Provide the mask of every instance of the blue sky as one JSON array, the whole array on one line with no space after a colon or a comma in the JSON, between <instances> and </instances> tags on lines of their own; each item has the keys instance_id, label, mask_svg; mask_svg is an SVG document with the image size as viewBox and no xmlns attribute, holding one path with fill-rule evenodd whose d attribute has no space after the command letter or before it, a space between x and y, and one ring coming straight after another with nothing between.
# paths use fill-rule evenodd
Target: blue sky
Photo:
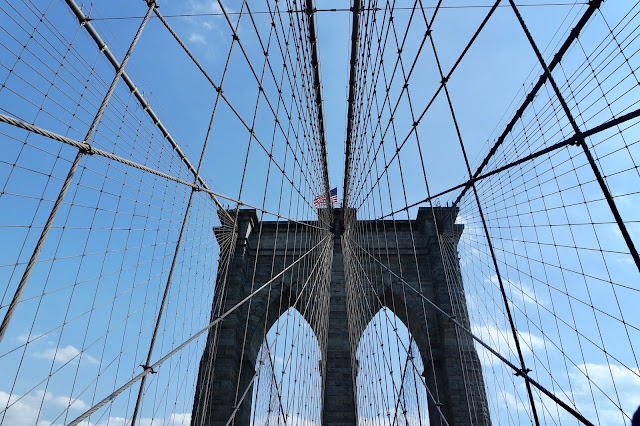
<instances>
[{"instance_id":1,"label":"blue sky","mask_svg":"<svg viewBox=\"0 0 640 426\"><path fill-rule=\"evenodd\" d=\"M106 352L127 367L107 375L109 390L129 378L146 341L171 259L188 192L159 178L91 157L84 160L43 251L7 338L2 342L2 370L23 362L20 374L0 379L0 408L12 394L24 397L6 415L5 422L32 424L42 402L42 422L62 423L71 381L92 389L82 378L93 378ZM578 407L593 416L595 407L607 417L612 404L589 401L612 391L612 376L619 384L617 404L629 413L638 402L629 397L640 388L636 351L639 332L617 322L624 313L626 323L637 325L637 272L578 148L570 147L553 158L547 157L479 185L504 277L525 340L548 359L534 361L533 351L526 353L529 361L562 370L555 392L572 381L576 386L574 399ZM81 140L113 72L62 1L56 0L38 6L58 32L42 29L21 60L15 60L31 29L7 18L19 10L33 26L37 25L30 2L2 4L2 34L0 112ZM252 125L259 88L243 56L236 46L223 89L232 106L255 131L256 141L227 105L219 103L201 173L212 190L289 218L314 219L311 199L323 189L318 173L302 173L286 148L285 135L275 132L272 112L262 99ZM473 168L479 163L541 71L511 9L499 8L448 84L463 139ZM72 149L2 124L3 152L0 174L1 278L8 283L0 312L4 311L75 153ZM158 20L149 21L126 70L193 164L197 166L216 93ZM405 182L401 181L397 160L389 169L389 184L382 184L383 201L366 199L358 217L371 218L425 198L424 165L432 194L468 179L448 105L441 94L417 129L425 162L420 163L415 139L410 139L400 156ZM206 324L216 267L207 261L219 255L214 236L200 232L218 224L212 201L200 192L194 202L165 325L169 329L154 353L156 359ZM330 182L342 200L351 15L347 12L318 12L317 22ZM467 227L459 249L474 331L501 348L503 355L514 356L505 323L489 315L504 315L475 202L468 193L461 203L460 221ZM121 83L103 120L110 125L99 128L94 144L133 160L186 180L193 178ZM616 129L589 140L635 240L640 241L636 192L639 176L634 168L640 158L637 129ZM587 129L632 108L638 96L634 72L614 65L602 71L607 97L577 81L572 83L571 109L610 103L613 109L579 115L578 124ZM223 16L167 18L216 83L221 80L231 37ZM487 12L487 8L441 9L432 32L443 68L448 71ZM522 7L522 15L548 61L585 6ZM488 169L572 135L556 101L551 123L530 127L526 136L519 126ZM631 6L608 0L590 25L567 57L565 69L553 73L561 84L579 66ZM420 112L440 84L432 53L425 51L411 80L412 106ZM116 57L121 59L141 19L97 20L92 22ZM82 7L93 18L143 16L145 3L116 0ZM190 410L187 379L161 402L181 399L177 407L160 412L144 411L143 416L181 421ZM212 0L160 3L163 15L220 12L220 7ZM244 17L238 35L258 74L262 69L262 53L248 17ZM488 383L493 412L499 416L503 405L524 395L523 387ZM167 368L183 378L196 365L203 346L201 340ZM58 36L72 40L79 56L64 57L67 67L55 74L57 60L44 54L54 45L62 57L66 46ZM395 118L399 140L411 129L408 104L404 99ZM507 379L511 374L482 353L485 374ZM70 420L102 395L83 395L68 411ZM573 365L567 365L559 351L544 345L543 330L549 342L566 341ZM284 105L278 105L272 78L265 78L265 90L285 123ZM637 42L632 38L623 40L629 58L624 64L635 70ZM129 321L131 328L121 328L97 343L84 335L106 333L119 321ZM423 33L410 32L404 60L411 60ZM580 338L555 318L572 319L585 326ZM607 359L596 346L578 350L587 338L606 347L618 360ZM104 418L126 417L126 396ZM258 145L258 139L295 183L291 185ZM349 8L349 1L318 1L317 8ZM603 390L592 391L578 369L583 368ZM546 86L533 107L543 108L552 92ZM409 11L396 11L397 26L407 21ZM255 15L257 26L266 27L269 15ZM83 310L89 300L96 307L88 320ZM531 108L522 120L525 125L536 120ZM263 2L249 2L253 11L266 10ZM597 313L580 302L588 300L606 314ZM573 106L585 86L591 94ZM240 4L224 3L228 11L238 12ZM37 382L54 372L45 389ZM45 332L69 320L63 331ZM152 383L162 391L167 376ZM469 4L459 0L448 0L444 6ZM527 416L524 409L513 414L522 422ZM56 82L47 93L47 80L39 72ZM386 136L385 147L393 149L393 138ZM310 162L314 156L308 148L301 148ZM387 53L389 61L398 56L392 47ZM549 423L563 415L547 413ZM95 89L82 91L85 80ZM302 132L297 123L287 132ZM358 180L368 191L371 182ZM572 304L562 291L575 296ZM182 308L194 313L181 317Z\"/></svg>"}]
</instances>

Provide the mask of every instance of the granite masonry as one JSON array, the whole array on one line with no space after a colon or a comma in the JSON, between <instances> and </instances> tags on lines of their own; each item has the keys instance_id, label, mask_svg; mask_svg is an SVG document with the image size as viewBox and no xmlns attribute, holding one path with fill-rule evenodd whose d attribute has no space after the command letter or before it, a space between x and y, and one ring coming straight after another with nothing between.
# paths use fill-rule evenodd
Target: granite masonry
<instances>
[{"instance_id":1,"label":"granite masonry","mask_svg":"<svg viewBox=\"0 0 640 426\"><path fill-rule=\"evenodd\" d=\"M380 309L387 307L405 324L416 341L423 362L425 383L433 398L429 397L429 416L431 425L444 425L443 414L449 425L491 425L480 363L472 339L425 301L426 297L466 327L470 326L456 246L464 227L454 223L458 210L446 207L420 208L416 220L356 220L353 210L333 209L333 218L325 209L318 212L324 220L308 223L316 227L285 221L260 223L254 210L240 210L235 223L224 222L222 227L214 229L227 263L220 265L212 312L214 319L242 300L254 290L318 243L317 253L333 249L313 272L319 282L326 275L326 268L330 268L330 279L323 291L304 286L309 274L311 257L304 259L210 330L205 350L201 360L192 418L193 425L225 425L233 414L233 424L241 426L250 425L252 389L251 380L255 374L257 358L264 336L281 314L291 307L299 310L316 334L322 353L327 353L321 370L323 395L322 423L326 425L353 425L357 423L357 394L354 387L355 375L351 353L358 346L348 336L360 334ZM347 305L352 297L364 298L363 306L369 307L365 318L349 321ZM316 303L328 304L328 320L309 314L318 310L305 308ZM243 402L235 406L246 391ZM324 234L316 229L326 227Z\"/></svg>"}]
</instances>

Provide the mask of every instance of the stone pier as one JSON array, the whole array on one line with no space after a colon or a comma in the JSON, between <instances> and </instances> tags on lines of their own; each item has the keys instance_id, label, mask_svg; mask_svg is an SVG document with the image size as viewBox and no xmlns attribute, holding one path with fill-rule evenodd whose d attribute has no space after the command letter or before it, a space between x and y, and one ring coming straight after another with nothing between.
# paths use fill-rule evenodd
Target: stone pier
<instances>
[{"instance_id":1,"label":"stone pier","mask_svg":"<svg viewBox=\"0 0 640 426\"><path fill-rule=\"evenodd\" d=\"M415 220L353 221L343 224L340 209L334 209L334 225L330 227L333 252L329 288L328 328L318 344L326 350L325 368L322 373L323 403L322 419L324 425L353 425L357 423L357 400L352 345L348 335L365 331L349 329L347 302L349 274L345 272L345 255L357 253L356 247L364 247L381 261L386 268L403 277L404 283L392 274L381 277L381 266L373 262L363 262L365 272L372 282L366 305L374 307L367 317L356 321L364 328L380 309L388 307L403 321L414 338L423 361L425 382L436 401L429 400L429 417L432 425L442 425L440 410L450 425L491 425L480 363L473 342L466 334L457 332L454 325L428 305L420 295L406 288L409 284L468 327L469 321L456 247L464 227L454 223L458 211L445 206L432 209L420 208ZM266 291L257 295L210 330L206 347L201 360L192 418L193 425L225 425L234 414L234 425L246 426L250 424L252 390L250 384L257 368L256 361L264 334L290 306L301 312L317 336L321 336L318 319L305 317L306 305L317 301L303 288L297 273L303 266L301 261ZM303 225L285 221L260 223L254 210L240 210L236 224L226 224L227 231L215 230L221 245L232 251L228 265L221 265L212 312L213 317L229 309L251 292L251 282L260 286L319 241L318 233ZM247 393L242 404L234 406L246 389ZM229 230L233 230L235 237L229 240Z\"/></svg>"}]
</instances>

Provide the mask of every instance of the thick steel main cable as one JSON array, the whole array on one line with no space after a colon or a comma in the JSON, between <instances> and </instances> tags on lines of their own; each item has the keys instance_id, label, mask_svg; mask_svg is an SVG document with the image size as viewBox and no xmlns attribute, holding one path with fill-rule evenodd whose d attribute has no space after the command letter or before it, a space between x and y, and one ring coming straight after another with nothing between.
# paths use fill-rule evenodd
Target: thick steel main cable
<instances>
[{"instance_id":1,"label":"thick steel main cable","mask_svg":"<svg viewBox=\"0 0 640 426\"><path fill-rule=\"evenodd\" d=\"M534 51L538 60L562 107L574 131L575 137L582 148L591 168L602 191L615 220L638 270L640 273L640 256L616 204L598 166L595 161L591 152L580 129L575 121L574 117L557 85L549 67L546 63L527 27L518 9L513 0L509 0L514 12Z\"/></svg>"},{"instance_id":2,"label":"thick steel main cable","mask_svg":"<svg viewBox=\"0 0 640 426\"><path fill-rule=\"evenodd\" d=\"M510 169L514 169L516 173L523 170L521 167L517 167L537 158L544 159L548 157L544 154L550 154L554 151L554 157L558 158L557 157L569 153L573 159L573 149L559 149L567 146L576 144L575 138L570 136L569 137L565 136L563 142L557 143L551 147L547 146L540 151L531 149L531 154L527 155L528 151L523 154L519 145L516 149L516 153L521 154L513 157L508 161L506 166L504 166L505 161L501 164L497 164L495 168L491 169L480 176L484 179L498 175L502 172L506 172ZM618 123L619 125L627 120L632 120L637 117L638 111L634 110L629 112L625 111L624 118L622 115L612 119L605 122L600 125L593 127L594 135L607 128L616 127ZM474 176L470 176L466 183L461 186L458 186L457 189L462 189L465 184L471 186L472 183L475 183L479 181L474 180ZM365 167L361 170L363 174L376 169L373 167ZM408 211L410 207L406 202L407 205L399 210L391 209L393 212L400 211ZM531 166L527 164L527 166L524 170L533 170L532 167L535 167L536 162L530 162L533 164ZM381 213L380 218L393 216L387 214L388 210ZM428 194L428 198L423 201L428 202L433 200L435 198ZM622 322L622 314L620 313L615 319L618 321ZM592 181L590 180L580 182L584 185ZM610 252L609 250L601 249L600 251L604 253ZM512 186L519 185L523 185L516 181ZM616 253L624 254L624 251L617 250ZM532 321L529 317L525 315L526 321ZM448 193L452 192L455 189L450 189L445 192ZM507 214L507 209L503 207L502 211ZM502 243L503 239L499 237L495 237ZM622 363L623 366L628 368L629 364ZM630 121L629 129L633 125L633 121ZM597 308L593 308L599 312L603 310L596 307ZM555 149L560 154L555 156ZM360 180L359 183L363 185L364 180ZM558 243L554 243L554 247L558 247ZM611 285L618 285L619 283L615 282ZM549 136L553 139L552 133L550 133ZM502 184L504 185L504 179L501 179ZM375 118L375 115L371 114L369 115ZM499 248L504 252L505 248ZM523 203L519 202L517 205L521 205ZM492 228L492 232L493 232L496 228ZM381 144L381 149L385 149L384 148ZM413 204L410 206L414 206L418 204ZM536 357L537 353L532 356ZM500 230L505 228L497 228ZM576 248L580 248L579 244ZM604 349L604 345L600 349ZM523 213L518 214L523 216ZM572 295L567 296L572 298ZM382 172L381 175L385 175ZM529 176L527 179L531 179ZM369 190L369 187L365 188ZM500 262L504 262L502 259ZM531 324L535 326L537 324ZM629 193L623 194L628 195ZM388 164L387 161L384 162ZM631 168L628 170L632 170ZM465 208L467 207L465 204ZM513 264L511 267L513 268ZM582 274L584 275L584 271ZM620 360L618 357L618 361ZM537 243L540 244L541 242Z\"/></svg>"},{"instance_id":3,"label":"thick steel main cable","mask_svg":"<svg viewBox=\"0 0 640 426\"><path fill-rule=\"evenodd\" d=\"M253 132L252 126L247 123L233 106L217 84L215 84L209 75L200 64L195 57L165 19L156 11L157 15L165 26L180 45L182 49L186 52L189 57L203 74L214 88L240 121L246 129L259 144L262 149L268 154L268 151L264 145ZM253 77L259 85L260 90L262 91L262 86L255 71L239 38L228 17L229 14L222 5L222 15L226 17L226 20L232 31L234 42L237 42L247 62L251 69ZM267 96L265 98L268 104L280 129L284 133L281 123L280 123ZM269 58L265 55L266 62L269 66L269 68L275 81ZM274 158L270 157L270 161L274 162L281 172L285 173L275 160ZM278 88L278 100L282 100L282 94L280 88ZM293 86L291 76L289 76L289 83L293 90ZM291 121L291 113L286 111L287 116ZM252 15L247 4L246 5L250 18ZM287 145L292 149L287 138ZM302 166L298 161L296 156L296 161L302 168ZM299 101L296 100L296 105L300 108L298 104ZM325 151L325 164L326 162L326 149ZM326 167L323 169L326 175ZM322 117L321 110L320 111L320 118ZM260 38L258 33L256 27L256 32ZM320 129L324 129L322 125ZM289 178L290 183L293 183Z\"/></svg>"},{"instance_id":4,"label":"thick steel main cable","mask_svg":"<svg viewBox=\"0 0 640 426\"><path fill-rule=\"evenodd\" d=\"M325 130L321 80L320 77L320 67L318 53L313 0L306 0L306 11L308 23L308 34L311 51L311 65L313 69L314 88L319 137L319 141L321 153L320 157L322 164L322 170L325 189L325 204L332 212L333 206L331 199L326 142L326 135Z\"/></svg>"},{"instance_id":5,"label":"thick steel main cable","mask_svg":"<svg viewBox=\"0 0 640 426\"><path fill-rule=\"evenodd\" d=\"M444 83L449 80L470 49L498 6L501 0L496 1L480 24L456 61L438 87L421 113L415 120L410 131L402 140L398 149L402 149L411 136L416 132L418 125L425 116L432 106L443 88ZM379 119L373 132L372 141L373 148L373 140L378 131L381 133L381 140L384 140L390 128L394 117L399 107L402 96L405 92L408 93L408 88L409 80L413 73L419 55L416 55L409 71L404 80L403 85L390 115L389 121L383 131L382 124ZM368 193L362 196L362 200L367 199L380 181L383 175L400 152L396 151L391 158L385 161L385 166L382 172L378 174L376 181L371 187ZM430 34L430 28L435 18L435 13L429 24L421 45L422 46ZM387 104L391 103L388 89L382 103L381 110ZM381 144L375 150L371 163L375 163L380 151ZM363 184L363 180L360 188L355 189L357 197L360 197L360 193L364 190ZM365 115L365 125L368 120L373 121L373 116L370 112ZM368 167L365 172L365 179L372 172L372 168ZM391 85L396 74L394 73L388 83L387 88ZM400 61L399 56L394 67L394 72ZM380 74L378 71L376 81L372 86L375 87ZM435 12L442 6L440 1ZM359 208L364 204L364 200L357 206Z\"/></svg>"},{"instance_id":6,"label":"thick steel main cable","mask_svg":"<svg viewBox=\"0 0 640 426\"><path fill-rule=\"evenodd\" d=\"M630 317L627 294L636 294L624 265L633 262L617 235L606 239L606 226L616 228L618 218L602 217L599 203L606 208L607 194L591 197L590 188L602 183L589 173L594 165L615 191L609 196L618 203L639 193L631 187L614 188L615 180L637 175L637 162L611 167L621 154L632 154L639 143L633 135L640 111L628 85L638 78L633 64L637 22L631 19L609 27L608 16L601 16L610 32L594 51L589 37L569 43L567 49L579 43L553 71L557 83L545 82L484 169L468 176L464 182L432 196L424 167L424 134L411 126L420 111L413 111L416 96L407 86L421 71L418 57L424 46L434 42L430 34L405 44L416 25L429 30L434 20L426 17L421 0L401 16L391 0L385 6L375 2L351 10L359 19L358 63L349 79L358 83L349 89L351 141L345 164L344 205L358 207L358 219L373 218L372 221L355 225L354 234L372 236L363 242L350 234L345 235L345 266L355 278L349 289L349 337L351 338L354 385L360 398L369 398L358 412L364 423L373 414L382 421L409 421L410 415L424 415L425 399L437 406L443 398L437 388L421 389L425 381L412 373L431 373L433 366L422 365L419 359L409 361L415 350L396 327L403 323L386 310L367 324L377 308L370 303L375 295L381 305L397 303L385 294L373 294L362 284L399 281L371 259L374 255L380 263L396 257L398 237L396 213L405 213L409 228L414 226L409 211L421 203L427 203L427 219L438 230L436 197L477 186L480 200L462 196L457 228L465 227L459 241L454 234L438 233L439 246L453 316L469 302L470 324L461 323L495 351L476 343L480 355L494 356L496 352L516 366L514 343L520 340L527 363L535 372L528 376L577 411L604 421L603 403L627 417L617 386L616 368L636 376L637 358L633 346L640 326ZM63 118L75 110L64 104L74 98L48 98L47 85L58 88L71 83L85 84L73 76L50 77L37 71L17 47L9 53L27 64L29 71L8 71L44 97L41 104L17 93L29 108L40 108L52 121L36 120L18 109L1 109L0 120L7 147L38 148L56 164L76 168L82 179L67 180L54 174L47 177L45 168L15 160L7 163L16 174L27 172L42 176L46 183L69 187L69 199L61 203L61 217L66 208L94 209L86 223L76 226L72 216L50 226L58 232L108 232L105 249L90 247L88 236L68 255L61 237L54 243L53 252L38 260L38 265L49 266L43 288L38 288L19 303L32 300L40 306L47 296L71 290L62 323L42 328L31 326L25 341L1 356L24 349L21 360L38 353L25 350L33 341L42 344L51 335L56 342L55 351L62 351L71 326L88 317L88 325L77 340L80 352L62 365L51 359L46 377L36 377L21 396L14 395L14 386L2 416L11 416L33 391L44 389L41 405L45 406L45 393L58 389L48 386L63 375L62 367L78 363L67 370L76 370L69 398L79 403L93 392L92 406L101 388L107 393L138 372L133 369L130 377L125 352L127 347L135 348L135 358L151 353L146 343L154 327L158 336L157 352L165 354L206 325L213 288L224 292L228 273L228 244L233 244L233 235L221 217L222 230L218 226L212 195L237 204L220 215L239 216L245 177L237 197L225 197L208 190L200 182L200 165L192 180L187 167L160 138L152 136L141 120L148 119L146 110L138 110L140 103L133 92L121 97L116 92L99 127L91 125L109 83L97 76L83 90L73 90L73 96L94 96L78 107L84 116L66 126ZM292 221L275 233L286 240L284 248L277 242L277 253L285 253L282 267L286 267L291 253L303 252L310 242L323 238L329 229L327 215L321 216L317 222L300 219L315 214L310 200L326 191L326 164L319 142L315 66L310 61L312 51L308 9L294 13L270 6L263 23L246 6L250 22L243 28L256 33L255 46L243 39L244 47L236 56L251 72L246 79L258 84L253 117L241 116L225 99L221 90L161 15L156 14L214 88L220 89L213 97L227 104L242 124L239 127L249 141L244 168L250 163L250 152L263 154L266 172L257 191L263 196L256 209L260 221L270 215ZM287 313L275 328L261 327L256 339L263 338L262 358L271 357L250 385L236 384L236 408L253 397L252 417L255 423L268 409L280 413L286 423L301 413L304 419L315 419L322 405L302 403L318 394L318 369L323 376L327 303L324 299L310 310L312 328L296 325ZM140 386L138 401L144 402L134 416L140 419L153 412L153 422L173 407L189 405L192 390L192 375L200 354L201 339L170 359L170 374L143 377L149 386ZM533 421L518 374L514 376L501 362L483 365L492 417L498 413L513 422ZM268 350L276 329L298 327L289 340L284 339L286 364L278 372ZM533 385L541 422L556 421L565 415L561 404L545 400L545 393ZM56 201L46 192L2 191L2 195L32 202L35 207ZM418 149L427 195L411 191L416 179L411 175L414 158L408 160L405 153ZM76 278L58 285L54 269L65 262L78 262ZM74 304L76 287L79 291L95 286L94 300L77 313ZM612 343L603 326L616 326L616 331L625 329L629 353ZM90 420L101 422L117 410L122 401L132 405L136 397L123 395ZM59 130L59 123L73 131L92 126L97 146ZM85 388L80 364L99 354L98 375L89 377ZM253 135L257 114L265 114L273 126L270 136ZM265 265L271 261L271 276L281 267L274 247L260 246ZM588 365L598 354L607 360L608 376L600 380ZM296 356L298 350L321 353L319 369ZM390 261L384 263L400 277L414 265L408 256L392 267ZM578 139L595 136L588 148L594 154L591 162L571 145L583 145ZM90 256L102 256L94 277L85 277L79 273L90 264ZM14 227L37 234L43 227L33 218ZM95 332L99 309L106 306L105 332ZM74 164L61 150L74 147L85 161ZM503 325L510 309L518 323L516 335ZM78 76L99 71L89 60L81 63ZM299 263L297 278L312 278L308 262ZM622 203L619 203L628 228L638 221ZM585 404L579 388L584 380L594 405ZM346 248L353 237L371 256ZM464 382L468 404L481 396ZM502 413L500 404L511 398L520 406ZM93 206L79 191L92 191L99 196ZM26 264L18 254L16 262L4 266L19 271ZM41 77L43 89L27 80L32 71ZM112 366L119 378L111 384L105 372ZM586 328L580 309L594 317L585 319L594 323L592 329ZM268 306L279 316L289 302L280 300L278 308ZM41 47L18 41L32 55ZM403 283L399 303L413 291ZM220 249L219 283L216 280L215 257ZM122 254L123 261L117 260L112 269L106 258ZM131 303L133 291L147 291L142 298ZM410 286L424 295L423 279ZM46 31L24 27L38 37L46 37ZM103 197L117 197L117 204L102 204ZM150 321L144 313L137 327L136 311L154 315ZM457 346L462 365L468 361L459 343ZM317 333L319 352L307 336ZM144 273L148 265L158 264L158 272ZM584 208L584 217L571 216L573 210ZM232 37L246 36L236 27L231 29ZM124 248L114 247L122 231ZM304 240L304 248L292 247L292 241ZM148 249L154 250L149 260L139 253ZM440 94L450 89L442 77ZM264 203L279 197L278 208ZM271 157L283 147L284 159ZM68 416L72 403L55 420ZM259 246L263 226L255 229ZM425 309L433 310L423 297L419 299ZM19 85L5 87L14 96ZM152 280L163 281L156 289L150 286ZM100 223L100 214L114 215ZM125 326L121 340L116 327ZM91 172L104 182L92 182ZM47 311L32 317L42 321ZM575 123L566 122L565 115L572 115ZM498 264L504 277L494 275ZM423 200L417 203L407 201L414 196ZM137 267L127 264L138 256ZM168 291L174 274L175 290ZM585 55L584 63L571 55ZM137 234L143 235L144 243L136 242ZM579 135L573 126L587 129ZM466 300L457 292L464 291L470 297ZM214 308L212 322L221 311ZM275 282L267 289L277 293ZM287 10L298 3L287 1ZM243 345L248 343L246 324ZM100 60L105 58L96 50L93 51ZM77 55L69 42L70 55ZM401 49L416 56L401 55ZM242 44L234 38L230 46ZM160 214L153 210L161 202ZM63 36L61 54L67 43ZM125 204L135 205L130 213ZM221 16L235 16L235 10ZM123 317L116 316L123 305ZM48 26L47 17L37 9ZM106 348L114 346L114 356ZM413 228L407 234L413 241ZM248 268L255 275L256 265ZM609 378L615 389L608 389ZM464 332L455 327L458 336Z\"/></svg>"},{"instance_id":7,"label":"thick steel main cable","mask_svg":"<svg viewBox=\"0 0 640 426\"><path fill-rule=\"evenodd\" d=\"M83 141L84 146L89 149L79 149L56 199L56 200L34 249L31 257L24 272L1 324L0 325L0 342L2 341L23 292L38 258L67 191L81 160L83 155L89 152L91 148L89 143L103 115L118 82L124 74L124 69L130 57L151 14L152 10L155 6L155 2L151 1L148 4L148 10L133 39L129 47L121 64L116 67L116 72L99 108L94 117L92 122L87 131Z\"/></svg>"},{"instance_id":8,"label":"thick steel main cable","mask_svg":"<svg viewBox=\"0 0 640 426\"><path fill-rule=\"evenodd\" d=\"M79 141L63 136L12 117L0 113L0 121L29 131L66 144L77 148L89 155L95 155L103 157L163 178L191 188L196 191L200 191L216 197L224 199L235 203L239 206L243 206L263 212L276 217L298 223L304 226L321 229L320 227L310 223L301 221L261 208L224 194L213 191L204 186L195 183L189 182L179 178L143 165L109 152L92 146L87 143Z\"/></svg>"},{"instance_id":9,"label":"thick steel main cable","mask_svg":"<svg viewBox=\"0 0 640 426\"><path fill-rule=\"evenodd\" d=\"M540 76L537 81L505 128L473 175L473 178L478 177L491 159L496 153L510 132L529 106L533 101L539 91L548 80L549 75L545 70ZM588 7L578 22L560 48L554 55L548 67L549 71L553 71L561 62L564 56L576 40L584 28L591 19L594 14L601 6L603 0L593 0L588 2ZM453 203L454 206L458 204L468 189L466 186Z\"/></svg>"},{"instance_id":10,"label":"thick steel main cable","mask_svg":"<svg viewBox=\"0 0 640 426\"><path fill-rule=\"evenodd\" d=\"M196 170L168 131L130 78L126 72L122 71L121 75L123 80L129 89L134 95L143 109L149 116L153 122L161 132L166 140L170 143L174 150L185 164L194 176L198 178L198 183L207 190L207 185L198 174ZM100 50L117 71L121 66L106 44L101 38L87 17L73 0L65 0L65 1L76 17L81 25L85 28ZM224 207L217 199L214 194L211 194L213 200L220 209Z\"/></svg>"},{"instance_id":11,"label":"thick steel main cable","mask_svg":"<svg viewBox=\"0 0 640 426\"><path fill-rule=\"evenodd\" d=\"M102 157L114 159L118 162L131 166L152 174L186 185L191 188L191 193L203 189L197 185L191 184L182 179L174 177L166 173L160 172L147 166L144 166L118 156L109 155L109 153L99 149L91 153L98 157ZM42 129L38 129L23 122L18 124L19 120L15 120L7 116L7 122L32 131L51 137L73 146L84 148L84 146L80 146L69 138L66 139L58 137L58 135L48 133ZM316 226L308 222L297 221L292 219L291 222L295 223L299 223L309 227L320 229L325 229ZM274 216L281 218L285 218L285 216L278 213ZM297 154L292 148L291 153L294 158ZM264 211L268 213L270 212L263 207L262 209L258 208L257 210ZM238 200L238 205L246 205L246 204ZM306 175L302 174L300 176L306 179ZM307 193L306 200L311 199ZM290 183L293 183L290 178ZM159 322L156 319L156 324ZM229 199L233 200L230 196ZM283 173L283 178L285 177Z\"/></svg>"},{"instance_id":12,"label":"thick steel main cable","mask_svg":"<svg viewBox=\"0 0 640 426\"><path fill-rule=\"evenodd\" d=\"M381 220L401 212L406 211L421 204L429 202L459 189L469 188L472 184L517 166L565 147L570 145L577 146L580 144L576 135L531 154L516 160L508 164L478 175L470 179L463 183L454 186L416 202L384 215L379 218ZM640 108L635 110L601 124L581 133L584 138L592 136L636 118L640 117Z\"/></svg>"},{"instance_id":13,"label":"thick steel main cable","mask_svg":"<svg viewBox=\"0 0 640 426\"><path fill-rule=\"evenodd\" d=\"M296 306L301 299L305 289L309 283L311 277L313 273L325 258L329 251L328 249L329 245L325 244L306 280L301 290L292 304L292 306ZM242 393L233 410L226 424L228 426L234 419L240 406L241 405L251 389L254 381L258 376L263 364L261 362L261 366L256 371ZM309 294L313 294L317 289L317 280L314 280ZM276 335L279 335L282 330L288 323L284 322L276 330ZM302 313L300 314L305 315L311 303L307 303ZM265 344L268 352L269 352L269 345L268 340L265 340ZM284 419L286 425L286 416L283 414ZM318 245L324 242L326 238L318 244Z\"/></svg>"},{"instance_id":14,"label":"thick steel main cable","mask_svg":"<svg viewBox=\"0 0 640 426\"><path fill-rule=\"evenodd\" d=\"M180 251L184 232L186 227L189 216L192 203L196 190L192 187L187 203L173 257L162 299L156 318L155 324L148 351L143 367L149 365L152 357L161 321L162 321L167 299L171 285L175 268ZM209 141L212 127L220 99L221 89L227 74L228 66L231 55L234 45L233 41L230 47L226 65L221 80L212 112L199 160L194 179L194 184L198 183L206 151ZM132 417L131 424L135 425L138 414L141 404L147 376L144 376L141 380L135 407ZM157 8L153 8L157 16L162 17L157 13ZM166 27L169 28L167 23L161 18ZM202 70L199 64L193 59L201 70ZM182 42L177 38L177 39L182 46ZM237 24L239 27L240 19ZM170 30L173 36L173 31Z\"/></svg>"}]
</instances>

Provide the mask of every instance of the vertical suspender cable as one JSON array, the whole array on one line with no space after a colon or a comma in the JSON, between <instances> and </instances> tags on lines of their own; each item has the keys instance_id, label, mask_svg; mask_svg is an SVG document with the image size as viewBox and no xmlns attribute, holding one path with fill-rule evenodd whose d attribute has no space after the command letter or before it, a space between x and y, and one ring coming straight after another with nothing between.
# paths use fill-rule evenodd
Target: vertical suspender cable
<instances>
[{"instance_id":1,"label":"vertical suspender cable","mask_svg":"<svg viewBox=\"0 0 640 426\"><path fill-rule=\"evenodd\" d=\"M0 341L2 341L18 303L41 251L74 175L84 153L91 154L91 150L84 150L80 149L77 154L68 173L57 197L51 212L45 224L21 279L0 327ZM117 84L124 72L124 68L129 59L134 48L148 20L152 10L155 6L155 1L150 0L147 3L149 7L145 16L122 62L118 67L110 86L84 138L84 144L88 143L97 127ZM81 19L79 24L83 25L84 23Z\"/></svg>"}]
</instances>

